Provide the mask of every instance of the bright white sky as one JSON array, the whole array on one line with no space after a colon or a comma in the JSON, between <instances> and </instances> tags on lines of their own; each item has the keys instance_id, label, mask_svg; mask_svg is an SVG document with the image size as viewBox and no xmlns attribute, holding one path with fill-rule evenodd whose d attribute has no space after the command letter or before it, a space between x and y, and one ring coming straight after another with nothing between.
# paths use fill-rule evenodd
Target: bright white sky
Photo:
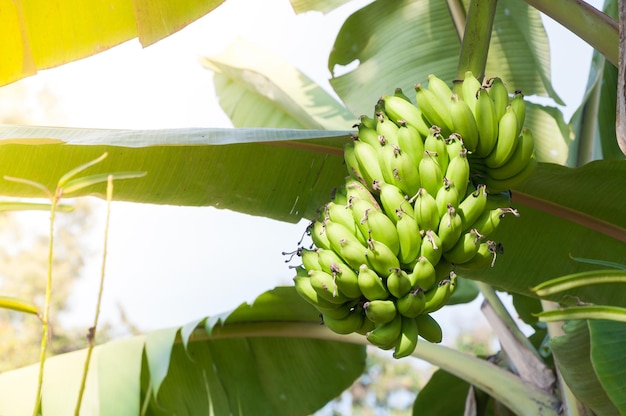
<instances>
[{"instance_id":1,"label":"bright white sky","mask_svg":"<svg viewBox=\"0 0 626 416\"><path fill-rule=\"evenodd\" d=\"M237 36L242 36L282 55L330 91L326 66L328 54L341 23L357 6L350 5L328 15L313 12L296 17L287 1L228 0L215 11L179 32L143 50L136 39L90 58L47 71L22 81L33 94L41 87L49 88L58 98L61 111L66 117L60 124L74 127L122 128L231 127L230 123L219 107L212 84L210 73L198 64L198 57L219 53ZM131 321L144 330L180 325L201 317L227 311L277 285L290 284L292 275L280 252L294 249L305 227L305 223L293 225L216 209L140 205L115 203L112 214L103 318L115 323L118 318L116 303L122 305ZM569 32L547 19L546 23L552 48L553 81L558 94L570 106L563 109L567 119L580 102L587 80L591 49ZM88 326L92 319L100 265L96 255L78 285L74 301L76 313L67 319L70 323ZM462 322L449 315L447 319L463 326L482 317L475 306ZM59 124L40 113L36 123L52 125ZM104 220L104 203L98 202L96 215ZM97 250L102 236L96 233L92 248ZM602 1L589 2L600 8Z\"/></svg>"}]
</instances>

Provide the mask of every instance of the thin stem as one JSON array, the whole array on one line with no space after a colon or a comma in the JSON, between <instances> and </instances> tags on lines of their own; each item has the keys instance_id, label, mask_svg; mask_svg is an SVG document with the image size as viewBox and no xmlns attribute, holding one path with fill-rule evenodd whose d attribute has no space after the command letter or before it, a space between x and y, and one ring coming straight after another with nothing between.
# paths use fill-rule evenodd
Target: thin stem
<instances>
[{"instance_id":1,"label":"thin stem","mask_svg":"<svg viewBox=\"0 0 626 416\"><path fill-rule=\"evenodd\" d=\"M467 17L456 77L459 81L463 79L467 70L471 71L478 79L482 79L484 76L497 2L496 0L471 0L468 8Z\"/></svg>"},{"instance_id":2,"label":"thin stem","mask_svg":"<svg viewBox=\"0 0 626 416\"><path fill-rule=\"evenodd\" d=\"M50 328L49 321L52 286L52 269L53 263L54 231L56 208L58 202L60 198L61 192L57 190L56 194L50 198L51 202L50 209L49 234L48 259L47 277L44 310L43 315L41 319L42 323L42 335L40 351L39 370L37 387L35 405L33 411L33 416L38 416L42 401L42 394L44 371L48 342L50 335Z\"/></svg>"},{"instance_id":3,"label":"thin stem","mask_svg":"<svg viewBox=\"0 0 626 416\"><path fill-rule=\"evenodd\" d=\"M617 22L605 14L583 1L577 0L523 0L527 3L548 16L574 33L607 58L613 65L618 66L619 35Z\"/></svg>"},{"instance_id":4,"label":"thin stem","mask_svg":"<svg viewBox=\"0 0 626 416\"><path fill-rule=\"evenodd\" d=\"M427 361L485 391L519 415L530 415L534 416L538 414L556 416L559 404L558 398L549 393L525 383L517 376L491 363L465 353L443 346L432 344L421 340L412 356ZM244 337L289 337L319 339L365 345L369 345L365 337L359 334L339 335L316 323L310 322L256 322L254 323L228 324L213 327L210 337L204 329L196 330L192 335L192 340L239 338Z\"/></svg>"},{"instance_id":5,"label":"thin stem","mask_svg":"<svg viewBox=\"0 0 626 416\"><path fill-rule=\"evenodd\" d=\"M88 333L88 346L81 383L75 410L75 416L79 415L86 383L91 357L95 342L96 333L101 307L101 303L103 291L105 275L108 243L108 236L113 188L113 176L109 175L107 182L107 208L104 232L103 251L101 269L99 288L93 324Z\"/></svg>"}]
</instances>

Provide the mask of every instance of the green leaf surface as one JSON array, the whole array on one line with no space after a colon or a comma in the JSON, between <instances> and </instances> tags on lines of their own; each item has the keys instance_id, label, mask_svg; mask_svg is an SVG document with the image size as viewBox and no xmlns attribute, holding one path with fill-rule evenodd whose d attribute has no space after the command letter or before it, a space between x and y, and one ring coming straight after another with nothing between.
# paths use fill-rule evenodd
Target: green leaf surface
<instances>
[{"instance_id":1,"label":"green leaf surface","mask_svg":"<svg viewBox=\"0 0 626 416\"><path fill-rule=\"evenodd\" d=\"M589 329L586 321L571 321L564 327L565 335L552 338L550 342L550 346L555 357L560 371L567 384L578 399L580 401L593 410L598 416L605 415L614 415L618 414L617 410L599 381L591 360L591 349L597 347L596 343L591 342Z\"/></svg>"},{"instance_id":2,"label":"green leaf surface","mask_svg":"<svg viewBox=\"0 0 626 416\"><path fill-rule=\"evenodd\" d=\"M447 304L451 305L456 304L468 303L474 300L479 295L480 291L478 287L474 281L458 276L457 279L457 285L452 295L448 301Z\"/></svg>"},{"instance_id":3,"label":"green leaf surface","mask_svg":"<svg viewBox=\"0 0 626 416\"><path fill-rule=\"evenodd\" d=\"M89 169L87 173L95 175L119 171L139 171L148 173L142 178L116 182L114 198L118 200L158 204L198 206L212 206L292 222L314 217L316 210L328 200L331 190L343 182L346 172L343 162L342 145L349 140L347 131L272 129L210 129L132 130L111 130L8 126L0 128L0 144L6 142L0 154L0 177L7 176L26 178L36 181L51 189L55 189L57 181L68 171L107 152L109 157ZM22 183L0 180L0 196L41 197L41 191ZM106 184L100 184L81 189L72 196L93 195L104 198ZM16 165L15 160L23 161Z\"/></svg>"},{"instance_id":4,"label":"green leaf surface","mask_svg":"<svg viewBox=\"0 0 626 416\"><path fill-rule=\"evenodd\" d=\"M351 0L317 0L313 1L307 0L290 0L292 7L296 13L303 13L309 11L320 11L324 13L329 12L342 5L350 1Z\"/></svg>"},{"instance_id":5,"label":"green leaf surface","mask_svg":"<svg viewBox=\"0 0 626 416\"><path fill-rule=\"evenodd\" d=\"M433 416L456 415L464 415L465 403L470 386L467 382L443 370L438 370L433 373L428 382L418 393L413 405L413 416Z\"/></svg>"},{"instance_id":6,"label":"green leaf surface","mask_svg":"<svg viewBox=\"0 0 626 416\"><path fill-rule=\"evenodd\" d=\"M601 384L621 414L626 414L626 396L624 393L626 390L626 358L623 352L623 348L626 341L626 324L618 322L608 321L589 321L589 329L591 344L591 360L596 373Z\"/></svg>"},{"instance_id":7,"label":"green leaf surface","mask_svg":"<svg viewBox=\"0 0 626 416\"><path fill-rule=\"evenodd\" d=\"M376 1L357 11L347 19L339 33L329 58L328 68L335 75L341 67L358 61L358 67L350 72L332 77L331 84L348 108L355 114L372 114L373 105L382 94L393 92L396 87L400 87L405 91L411 91L415 83L426 81L428 74L432 73L451 83L456 74L460 47L459 39L448 10L446 2L434 0L426 1L397 1L392 8L385 1ZM498 2L495 24L496 31L492 37L487 66L487 77L500 76L511 90L520 89L527 95L550 95L557 103L561 102L549 83L549 52L547 38L538 13L523 2L508 0Z\"/></svg>"},{"instance_id":8,"label":"green leaf surface","mask_svg":"<svg viewBox=\"0 0 626 416\"><path fill-rule=\"evenodd\" d=\"M260 127L339 130L350 128L356 121L356 117L334 98L308 77L283 58L258 46L242 40L236 40L225 51L215 56L203 58L201 62L204 67L213 71L216 90L221 106L236 127Z\"/></svg>"},{"instance_id":9,"label":"green leaf surface","mask_svg":"<svg viewBox=\"0 0 626 416\"><path fill-rule=\"evenodd\" d=\"M597 266L573 261L571 257L599 258L614 262L623 261L626 233L626 219L622 214L623 201L626 196L622 185L626 179L626 163L615 161L597 161L576 169L550 164L540 164L535 173L519 190L513 190L512 205L519 210L520 218L504 217L492 239L504 244L504 254L498 256L495 267L479 272L464 272L464 276L487 282L500 289L530 296L534 296L530 288L554 277L590 270L596 270ZM607 284L599 286L578 288L550 296L553 301L576 305L577 301L626 307L626 300L619 284Z\"/></svg>"}]
</instances>

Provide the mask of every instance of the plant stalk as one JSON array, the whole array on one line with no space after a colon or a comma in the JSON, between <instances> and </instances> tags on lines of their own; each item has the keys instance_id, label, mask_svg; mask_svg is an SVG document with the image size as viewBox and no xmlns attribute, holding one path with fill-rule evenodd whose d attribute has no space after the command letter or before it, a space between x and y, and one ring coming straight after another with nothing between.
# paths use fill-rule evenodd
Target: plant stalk
<instances>
[{"instance_id":1,"label":"plant stalk","mask_svg":"<svg viewBox=\"0 0 626 416\"><path fill-rule=\"evenodd\" d=\"M613 65L618 66L619 44L619 39L618 26L617 22L605 14L583 1L577 0L523 0L528 4L550 17L574 33L607 58Z\"/></svg>"},{"instance_id":2,"label":"plant stalk","mask_svg":"<svg viewBox=\"0 0 626 416\"><path fill-rule=\"evenodd\" d=\"M491 363L468 354L457 351L448 347L432 344L421 340L413 354L414 357L422 359L462 379L486 392L519 415L535 416L541 414L545 416L558 414L559 400L549 393L525 383L517 376ZM369 345L365 337L359 334L341 335L334 333L325 327L313 322L258 322L249 323L217 325L213 327L209 336L205 329L198 329L191 335L194 341L247 337L290 337L319 339L363 345Z\"/></svg>"},{"instance_id":3,"label":"plant stalk","mask_svg":"<svg viewBox=\"0 0 626 416\"><path fill-rule=\"evenodd\" d=\"M484 77L491 36L497 3L497 0L471 0L468 8L465 29L459 59L456 78L458 80L463 80L467 70L471 71L480 81Z\"/></svg>"},{"instance_id":4,"label":"plant stalk","mask_svg":"<svg viewBox=\"0 0 626 416\"><path fill-rule=\"evenodd\" d=\"M616 133L618 145L624 155L626 155L626 2L623 0L618 0L619 32L618 75L618 82L616 110Z\"/></svg>"}]
</instances>

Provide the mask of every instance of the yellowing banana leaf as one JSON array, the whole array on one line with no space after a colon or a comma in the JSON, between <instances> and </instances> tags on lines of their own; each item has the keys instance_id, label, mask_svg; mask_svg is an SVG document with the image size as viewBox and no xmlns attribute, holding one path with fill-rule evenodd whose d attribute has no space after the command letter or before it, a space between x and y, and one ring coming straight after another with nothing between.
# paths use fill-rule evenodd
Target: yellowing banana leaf
<instances>
[{"instance_id":1,"label":"yellowing banana leaf","mask_svg":"<svg viewBox=\"0 0 626 416\"><path fill-rule=\"evenodd\" d=\"M351 0L316 0L312 1L308 0L290 0L292 7L296 13L303 13L309 11L320 11L324 13L331 11L340 6L346 3Z\"/></svg>"},{"instance_id":2,"label":"yellowing banana leaf","mask_svg":"<svg viewBox=\"0 0 626 416\"><path fill-rule=\"evenodd\" d=\"M200 60L204 67L213 71L216 90L221 105L235 127L259 127L337 130L348 129L355 123L356 117L334 98L308 77L283 58L260 47L240 39L231 44L227 50L216 56L206 57Z\"/></svg>"},{"instance_id":3,"label":"yellowing banana leaf","mask_svg":"<svg viewBox=\"0 0 626 416\"><path fill-rule=\"evenodd\" d=\"M185 327L164 329L148 334L97 346L94 350L81 414L109 416L145 414L164 415L179 414L302 415L311 414L343 391L362 373L365 363L365 348L359 345L309 338L304 332L297 337L285 332L263 337L256 335L245 323L255 323L256 327L285 323L300 324L305 328L320 328L318 313L290 288L277 288L262 295L252 304L244 304L215 322L213 336L209 338L203 328L203 321L194 323L195 332L182 332ZM43 414L49 416L73 414L85 354L85 350L50 358L47 362L43 398ZM0 374L0 415L11 416L31 413L37 377L37 366L31 366ZM232 329L226 337L225 329Z\"/></svg>"},{"instance_id":4,"label":"yellowing banana leaf","mask_svg":"<svg viewBox=\"0 0 626 416\"><path fill-rule=\"evenodd\" d=\"M198 206L213 206L297 223L302 217L313 218L316 210L328 200L331 190L342 183L346 173L343 161L342 145L349 140L348 131L296 130L292 129L193 129L147 130L143 131L5 126L0 128L0 194L5 196L42 197L40 191L29 186L1 179L6 176L31 179L54 190L58 180L70 170L96 158L107 152L109 157L84 172L90 175L124 171L146 172L146 177L116 181L115 196L117 200L159 204ZM103 197L105 193L105 184L85 187L71 196L92 195ZM299 139L312 138L306 142Z\"/></svg>"},{"instance_id":5,"label":"yellowing banana leaf","mask_svg":"<svg viewBox=\"0 0 626 416\"><path fill-rule=\"evenodd\" d=\"M346 20L339 33L329 58L328 66L331 73L336 74L340 67L358 61L358 67L350 72L332 78L331 84L339 96L354 114L372 114L372 106L381 94L393 92L396 87L401 87L406 92L412 92L413 85L418 82L425 83L428 74L432 73L450 83L455 78L460 50L460 42L446 2L438 1L420 1L402 0L394 3L394 8L381 1L374 2L356 12ZM549 96L559 103L560 99L551 87L548 42L539 14L523 2L508 0L498 2L491 45L487 65L487 76L500 76L512 90L519 89L527 95Z\"/></svg>"},{"instance_id":6,"label":"yellowing banana leaf","mask_svg":"<svg viewBox=\"0 0 626 416\"><path fill-rule=\"evenodd\" d=\"M75 0L60 0L53 2L39 0L23 1L1 0L2 22L0 29L0 37L3 41L0 50L0 85L5 85L35 73L39 70L57 66L98 53L131 39L137 37L144 47L172 34L214 9L224 0L183 0L174 2L166 0L97 0L86 2Z\"/></svg>"}]
</instances>

